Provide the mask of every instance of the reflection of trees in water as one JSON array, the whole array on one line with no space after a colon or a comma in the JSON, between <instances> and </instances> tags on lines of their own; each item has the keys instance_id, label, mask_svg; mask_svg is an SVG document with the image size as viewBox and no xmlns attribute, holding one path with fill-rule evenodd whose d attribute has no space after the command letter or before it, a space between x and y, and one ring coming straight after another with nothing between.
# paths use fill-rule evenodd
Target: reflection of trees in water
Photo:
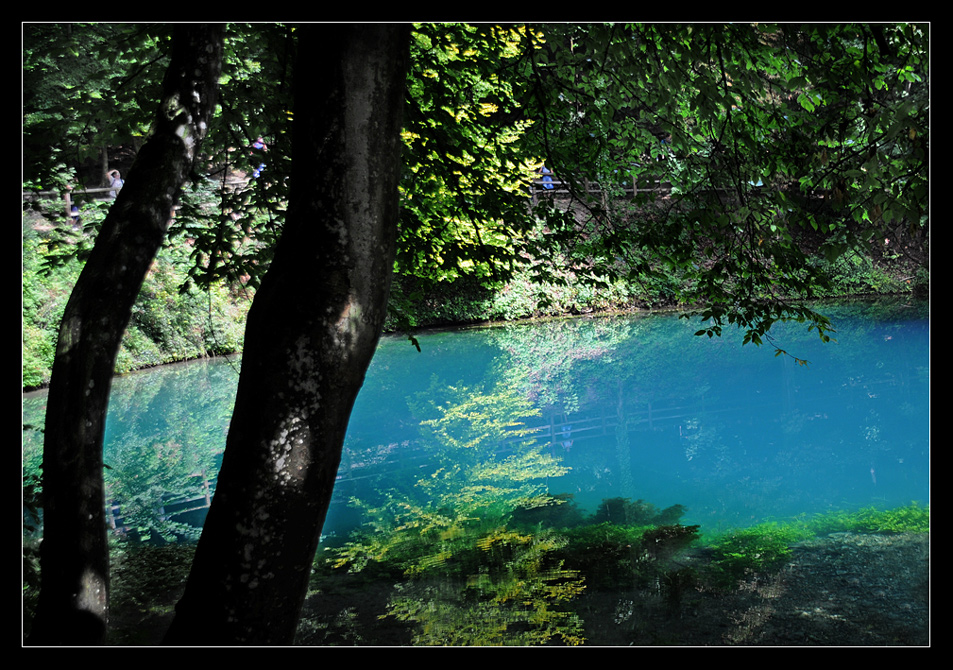
<instances>
[{"instance_id":1,"label":"reflection of trees in water","mask_svg":"<svg viewBox=\"0 0 953 670\"><path fill-rule=\"evenodd\" d=\"M840 504L851 489L863 498L871 485L883 487L880 468L907 482L914 475L908 456L926 457L925 412L915 406L928 382L928 370L922 356L925 321L904 322L903 317L925 318L924 306L899 307L891 303L859 304L823 308L838 328L836 343L824 343L800 324L779 324L774 331L777 344L812 363L804 368L786 356L775 357L770 349L739 345L728 331L722 339L692 337L699 324L668 317L643 317L544 324L546 328L504 331L496 339L506 354L499 366L510 381L524 389L544 411L556 444L570 444L566 462L583 469L610 456L613 486L630 487L633 473L644 481L655 462L634 455L665 451L675 430L682 459L678 478L695 482L700 487L729 484L738 503L748 500L766 508L795 504L800 491L802 504ZM602 421L604 438L588 452L586 437L597 437L597 431L582 430ZM564 435L557 434L560 426L572 426ZM637 496L641 493L625 488L626 495ZM900 402L887 404L884 398L898 398Z\"/></svg>"},{"instance_id":2,"label":"reflection of trees in water","mask_svg":"<svg viewBox=\"0 0 953 670\"><path fill-rule=\"evenodd\" d=\"M698 324L666 316L558 320L472 332L440 334L425 344L423 357L414 352L412 372L441 370L438 360L461 360L479 349L478 368L494 359L490 370L544 413L540 423L553 425L554 452L572 461L584 459L586 440L581 417L597 422L601 411L613 420L600 435L612 441L606 453L586 460L594 475L611 469L613 484L626 488L633 471L633 430L640 430L639 447L650 449L674 430L686 469L697 482L747 476L757 464L733 453L732 434L718 398L734 399L735 406L776 418L763 430L765 443L772 449L770 465L795 477L817 469L870 484L873 466L881 489L890 478L924 477L928 445L918 428L927 415L920 399L929 382L928 363L916 353L928 321L912 325L894 322L898 311L878 304L825 310L839 327L838 342L824 345L794 324L778 327L779 344L813 362L804 369L768 350L745 347L740 351L728 332L721 341L691 336ZM237 374L226 364L198 362L116 378L106 443L107 478L118 492L120 477L154 491L181 489L200 495L186 459L173 482L148 471L152 451L172 453L167 444L179 445L214 475L228 425ZM405 456L407 417L393 408L402 403L374 403L369 417L355 417L353 472L357 476L390 458L391 449L371 454L377 444L394 446ZM403 362L406 344L381 351L368 375L367 392L378 382L392 392L425 383L412 378ZM23 431L23 476L38 475L42 448L42 432ZM43 425L42 393L24 398L24 423ZM401 437L399 445L365 432L362 424L392 431ZM833 380L818 388L816 378L822 375ZM472 386L475 373L461 369ZM899 403L885 404L888 397L900 397ZM920 314L918 306L899 313ZM628 428L620 433L623 415Z\"/></svg>"},{"instance_id":3,"label":"reflection of trees in water","mask_svg":"<svg viewBox=\"0 0 953 670\"><path fill-rule=\"evenodd\" d=\"M511 327L492 332L490 336L505 355L499 359L498 372L507 384L517 385L537 407L565 413L578 411L588 395L590 375L585 372L591 366L602 367L614 360L613 353L619 344L630 337L635 326L634 322L623 319L567 319Z\"/></svg>"},{"instance_id":4,"label":"reflection of trees in water","mask_svg":"<svg viewBox=\"0 0 953 670\"><path fill-rule=\"evenodd\" d=\"M22 475L24 490L25 520L27 525L24 530L32 532L40 525L41 475L43 436L42 428L45 414L45 393L33 393L24 397L22 405L23 421L21 460Z\"/></svg>"},{"instance_id":5,"label":"reflection of trees in water","mask_svg":"<svg viewBox=\"0 0 953 670\"><path fill-rule=\"evenodd\" d=\"M170 512L173 505L205 497L208 493L208 479L212 462L175 441L153 442L144 440L122 447L106 474L106 490L108 498L115 506L110 505L109 517L112 527L124 535L128 533L144 541L160 539L171 543L178 537L189 540L197 539L200 529L175 520Z\"/></svg>"},{"instance_id":6,"label":"reflection of trees in water","mask_svg":"<svg viewBox=\"0 0 953 670\"><path fill-rule=\"evenodd\" d=\"M194 540L200 529L176 519L175 514L205 507L210 493L210 483L216 476L224 446L234 389L235 372L220 361L213 364L201 362L169 367L155 373L131 375L117 380L111 400L105 451L107 493L121 519L121 528L133 531L139 537L172 541L177 537Z\"/></svg>"},{"instance_id":7,"label":"reflection of trees in water","mask_svg":"<svg viewBox=\"0 0 953 670\"><path fill-rule=\"evenodd\" d=\"M733 462L732 452L722 438L722 424L714 421L703 421L697 417L690 417L679 428L679 436L685 460L689 466L689 470L698 476L709 480L713 479L720 480L731 475L737 465Z\"/></svg>"},{"instance_id":8,"label":"reflection of trees in water","mask_svg":"<svg viewBox=\"0 0 953 670\"><path fill-rule=\"evenodd\" d=\"M501 383L492 387L448 386L434 379L429 390L410 399L412 413L420 424L419 446L428 456L402 486L394 477L382 478L382 501L353 500L364 514L364 524L336 553L338 566L359 572L375 565L393 566L403 574L388 605L388 615L415 624L415 644L496 644L516 638L528 644L541 644L555 637L571 643L582 638L579 619L564 608L565 603L583 590L578 574L564 569L552 555L566 543L552 532L527 533L513 529L511 516L519 509L531 509L553 504L547 484L567 472L545 445L534 440L526 422L539 416L520 389Z\"/></svg>"},{"instance_id":9,"label":"reflection of trees in water","mask_svg":"<svg viewBox=\"0 0 953 670\"><path fill-rule=\"evenodd\" d=\"M631 458L631 449L629 439L629 435L620 380L617 384L618 399L617 406L616 449L616 455L620 472L620 492L622 496L627 497L635 495L632 473Z\"/></svg>"},{"instance_id":10,"label":"reflection of trees in water","mask_svg":"<svg viewBox=\"0 0 953 670\"><path fill-rule=\"evenodd\" d=\"M231 411L237 373L221 359L166 366L115 378L112 385L104 446L105 479L110 515L119 532L133 531L132 535L170 541L178 537L186 539L197 535L198 528L181 522L175 515L184 512L180 502L198 499L196 503L186 508L203 507L210 492L209 485L217 474ZM42 432L25 429L23 436L23 476L39 476L42 453ZM24 399L24 422L40 426L44 423L45 393L36 393Z\"/></svg>"}]
</instances>

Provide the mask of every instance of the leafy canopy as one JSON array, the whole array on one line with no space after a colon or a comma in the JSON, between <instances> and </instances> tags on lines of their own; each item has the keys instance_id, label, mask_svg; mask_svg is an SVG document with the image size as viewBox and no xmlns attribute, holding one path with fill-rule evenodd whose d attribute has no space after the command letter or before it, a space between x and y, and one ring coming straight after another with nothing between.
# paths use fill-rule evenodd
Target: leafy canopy
<instances>
[{"instance_id":1,"label":"leafy canopy","mask_svg":"<svg viewBox=\"0 0 953 670\"><path fill-rule=\"evenodd\" d=\"M546 26L544 46L532 50L532 93L540 119L531 129L534 146L579 200L578 214L548 235L565 247L575 245L597 276L638 281L672 274L681 280L680 302L697 305L705 326L698 334L719 335L726 323L742 327L746 342L761 343L776 320L806 321L826 340L832 324L801 302L829 285L832 264L854 250L865 251L900 228L923 245L926 236L928 72L926 32L916 25L636 25ZM633 193L626 203L605 197ZM671 183L670 194L650 189Z\"/></svg>"},{"instance_id":2,"label":"leafy canopy","mask_svg":"<svg viewBox=\"0 0 953 670\"><path fill-rule=\"evenodd\" d=\"M698 308L702 335L720 335L727 324L742 328L745 342L764 343L777 320L802 320L828 340L833 324L803 302L829 287L835 264L891 240L926 259L928 228L929 63L927 29L917 24L559 24L555 25L415 24L411 44L412 66L407 80L397 273L428 283L452 281L467 274L494 288L519 264L531 265L538 279L559 279L555 267L567 267L597 287L620 281L673 287L675 300ZM194 267L188 281L203 284L224 280L257 286L282 228L290 162L291 83L297 34L293 24L229 24L220 109L204 148L207 157L172 221L171 240L188 240ZM24 27L25 186L48 187L75 179L74 167L104 144L132 142L144 133L148 117L140 104L158 85L169 48L168 25L40 24ZM544 162L570 197L532 207L526 191ZM252 155L250 146L262 136L268 152Z\"/></svg>"}]
</instances>

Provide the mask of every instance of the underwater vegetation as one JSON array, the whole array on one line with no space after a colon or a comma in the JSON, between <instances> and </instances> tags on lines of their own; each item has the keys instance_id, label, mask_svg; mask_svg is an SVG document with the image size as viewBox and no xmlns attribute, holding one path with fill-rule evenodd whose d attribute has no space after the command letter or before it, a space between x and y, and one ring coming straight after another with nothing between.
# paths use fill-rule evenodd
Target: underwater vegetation
<instances>
[{"instance_id":1,"label":"underwater vegetation","mask_svg":"<svg viewBox=\"0 0 953 670\"><path fill-rule=\"evenodd\" d=\"M676 524L686 511L684 506L677 504L659 511L653 504L639 499L634 502L626 498L616 497L615 498L603 499L592 516L590 523L599 523L606 522L610 523L637 526L660 525L671 525Z\"/></svg>"},{"instance_id":2,"label":"underwater vegetation","mask_svg":"<svg viewBox=\"0 0 953 670\"><path fill-rule=\"evenodd\" d=\"M906 506L883 510L873 507L865 507L853 512L842 511L825 513L805 522L807 527L817 534L823 534L835 532L900 533L929 533L929 507L914 501Z\"/></svg>"},{"instance_id":3,"label":"underwater vegetation","mask_svg":"<svg viewBox=\"0 0 953 670\"><path fill-rule=\"evenodd\" d=\"M808 537L811 533L804 528L768 522L751 527L732 531L720 537L709 546L713 555L707 571L708 580L717 587L730 587L752 573L770 571L780 567L791 554L793 544Z\"/></svg>"},{"instance_id":4,"label":"underwater vegetation","mask_svg":"<svg viewBox=\"0 0 953 670\"><path fill-rule=\"evenodd\" d=\"M563 564L585 576L586 583L590 588L613 587L621 583L638 585L656 581L667 568L668 561L698 539L698 525L686 526L678 524L686 509L678 504L661 510L649 502L618 497L603 499L592 514L586 515L572 502L571 495L552 495L550 503L530 508L517 508L511 515L511 523L519 527L556 530L567 542L556 552Z\"/></svg>"},{"instance_id":5,"label":"underwater vegetation","mask_svg":"<svg viewBox=\"0 0 953 670\"><path fill-rule=\"evenodd\" d=\"M620 583L637 589L651 584L684 586L685 578L671 561L698 538L698 527L677 524L685 509L680 506L659 510L649 503L618 498L604 500L592 515L579 510L569 495L541 495L513 500L516 507L493 516L460 516L447 506L439 510L416 508L405 500L389 510L402 509L405 513L383 533L358 532L339 547L327 549L325 562L317 564L313 589L320 592L336 572L361 573L369 579L392 580L393 593L382 616L404 623L411 628L413 645L577 645L585 643L582 619L572 605L586 589L616 589ZM383 530L379 516L372 527Z\"/></svg>"},{"instance_id":6,"label":"underwater vegetation","mask_svg":"<svg viewBox=\"0 0 953 670\"><path fill-rule=\"evenodd\" d=\"M721 587L731 586L751 573L771 571L781 566L791 554L796 543L811 537L841 532L878 533L929 533L929 507L913 502L906 506L884 510L868 507L853 511L837 511L824 513L808 518L799 518L787 523L767 522L721 534L705 542L713 555L708 570L708 578L715 585Z\"/></svg>"},{"instance_id":7,"label":"underwater vegetation","mask_svg":"<svg viewBox=\"0 0 953 670\"><path fill-rule=\"evenodd\" d=\"M407 625L412 645L585 645L585 612L578 599L589 591L638 591L676 607L687 606L684 595L701 591L725 592L755 575L770 573L783 567L800 541L833 533L929 533L929 507L916 503L889 510L866 508L850 512L834 512L783 522L766 522L704 538L698 525L679 524L685 509L678 505L660 510L644 500L606 499L589 515L575 506L571 496L563 494L515 508L489 522L473 520L436 534L416 533L412 539L404 533L399 550L361 555L359 548L373 549L352 539L341 547L326 550L325 558L316 564L313 593L327 589L341 569L365 575L369 583L385 583L392 594L379 618Z\"/></svg>"},{"instance_id":8,"label":"underwater vegetation","mask_svg":"<svg viewBox=\"0 0 953 670\"><path fill-rule=\"evenodd\" d=\"M570 494L550 494L555 482L570 470L525 428L538 411L513 386L478 387L446 386L434 379L430 388L411 403L432 468L419 468L411 481L382 480L373 500L352 498L351 504L362 513L363 524L348 536L327 542L316 560L310 593L333 593L344 580L366 586L365 596L373 594L376 620L402 630L401 644L458 646L469 645L585 645L586 598L592 594L641 593L681 608L686 593L734 588L753 573L777 570L791 556L794 544L813 535L850 530L866 532L927 532L929 510L916 505L892 511L862 510L782 523L770 522L704 538L699 526L680 523L687 510L681 504L661 509L644 499L605 498L589 512L578 507ZM360 635L352 625L352 613L338 620L338 639L352 644ZM319 633L326 621L305 621L310 634L307 644L329 644Z\"/></svg>"}]
</instances>

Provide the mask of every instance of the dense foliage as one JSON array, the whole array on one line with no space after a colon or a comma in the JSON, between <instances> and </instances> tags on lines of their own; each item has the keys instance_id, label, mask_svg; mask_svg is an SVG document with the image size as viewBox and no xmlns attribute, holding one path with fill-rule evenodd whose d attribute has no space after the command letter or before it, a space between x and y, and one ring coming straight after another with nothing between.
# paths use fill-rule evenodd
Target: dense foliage
<instances>
[{"instance_id":1,"label":"dense foliage","mask_svg":"<svg viewBox=\"0 0 953 670\"><path fill-rule=\"evenodd\" d=\"M832 324L794 299L811 297L832 287L830 268L848 250L887 245L897 232L923 240L927 229L926 194L928 90L925 34L919 26L667 25L565 26L546 35L547 43L534 63L535 95L545 98L546 122L536 136L555 172L571 183L598 184L603 195L621 194L623 183L671 182L671 198L659 198L650 189L620 203L586 193L587 220L559 230L591 260L594 274L639 282L646 277L679 279L679 302L702 305L701 314L711 322L700 334L717 335L728 324L740 326L747 342L761 343L773 322L790 319L808 322L824 338Z\"/></svg>"},{"instance_id":2,"label":"dense foliage","mask_svg":"<svg viewBox=\"0 0 953 670\"><path fill-rule=\"evenodd\" d=\"M748 341L762 343L775 319L804 319L824 336L833 325L797 300L849 293L927 290L928 65L924 27L913 25L589 25L515 26L423 24L415 26L405 119L400 239L390 329L410 329L431 324L646 306L698 306L710 320L703 333L718 334L727 323L739 325ZM169 26L141 24L25 25L25 190L73 187L86 235L58 223L45 232L46 246L35 245L28 230L24 246L25 386L44 383L57 300L44 297L34 310L37 266L85 258L106 203L82 191L99 185L107 167L125 165L146 134L150 97L169 55ZM212 303L226 304L225 286L258 286L284 219L290 159L290 84L295 46L293 26L234 24L227 29L220 115L205 144L207 172L197 174L173 219L170 234L179 282L185 297L165 300L165 309L198 310L193 285L209 288ZM148 338L134 337L140 352L124 354L120 370L227 349L237 338L222 333L220 347L157 333L162 317L138 312ZM542 197L528 217L526 192L545 162L566 195ZM74 264L47 290L64 293L78 268ZM55 200L45 215L61 217ZM266 150L252 148L261 137Z\"/></svg>"},{"instance_id":3,"label":"dense foliage","mask_svg":"<svg viewBox=\"0 0 953 670\"><path fill-rule=\"evenodd\" d=\"M230 287L221 281L203 291L183 285L192 266L186 251L170 245L159 255L140 292L117 359L116 370L118 374L172 362L232 353L240 350L245 317L250 303L251 291L238 282ZM51 265L43 258L53 244L48 227L35 217L25 216L23 238L23 385L24 389L45 386L49 381L55 346L56 334L66 301L83 263L81 259L73 258Z\"/></svg>"}]
</instances>

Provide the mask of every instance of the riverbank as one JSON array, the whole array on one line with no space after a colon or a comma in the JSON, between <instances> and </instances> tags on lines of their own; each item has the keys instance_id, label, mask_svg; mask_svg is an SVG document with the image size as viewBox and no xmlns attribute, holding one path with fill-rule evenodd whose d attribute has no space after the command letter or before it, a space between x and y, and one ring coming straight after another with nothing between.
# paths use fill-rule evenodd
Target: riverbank
<instances>
[{"instance_id":1,"label":"riverbank","mask_svg":"<svg viewBox=\"0 0 953 670\"><path fill-rule=\"evenodd\" d=\"M470 277L424 285L410 277L396 277L392 288L390 317L385 324L385 333L411 334L428 329L517 322L523 320L687 309L676 300L678 287L671 282L637 283L614 282L597 287L567 269L553 268L554 280L541 283L524 267L504 283L489 285L481 278ZM214 284L206 292L187 284L193 260L187 247L166 247L161 251L142 288L116 360L117 375L168 363L239 352L242 348L245 318L254 296L253 289L239 282ZM71 256L57 263L47 260L51 238L42 220L23 215L23 316L22 385L24 390L40 389L49 383L59 324L65 305L83 263ZM928 295L929 277L912 259L882 251L866 256L855 255L839 260L832 289L815 297L824 300L877 296L907 296L920 300Z\"/></svg>"}]
</instances>

